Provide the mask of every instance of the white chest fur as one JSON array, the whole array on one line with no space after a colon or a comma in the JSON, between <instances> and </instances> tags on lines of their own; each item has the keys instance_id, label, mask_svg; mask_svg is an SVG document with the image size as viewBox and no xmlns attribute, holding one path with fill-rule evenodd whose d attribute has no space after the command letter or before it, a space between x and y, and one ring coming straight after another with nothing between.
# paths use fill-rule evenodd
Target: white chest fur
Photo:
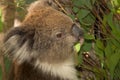
<instances>
[{"instance_id":1,"label":"white chest fur","mask_svg":"<svg viewBox=\"0 0 120 80\"><path fill-rule=\"evenodd\" d=\"M55 76L59 76L59 77L64 79L67 80L65 79L74 80L78 80L75 68L74 67L74 63L72 59L70 59L62 63L54 64L45 63L41 62L38 60L36 62L36 67L37 67L43 70L43 72L47 73L51 73L51 75Z\"/></svg>"}]
</instances>

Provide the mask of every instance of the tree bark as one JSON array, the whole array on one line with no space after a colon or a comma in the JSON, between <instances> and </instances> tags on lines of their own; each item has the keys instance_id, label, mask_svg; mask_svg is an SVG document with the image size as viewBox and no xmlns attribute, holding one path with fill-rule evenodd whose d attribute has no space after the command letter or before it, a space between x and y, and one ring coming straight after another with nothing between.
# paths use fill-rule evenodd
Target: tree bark
<instances>
[{"instance_id":1,"label":"tree bark","mask_svg":"<svg viewBox=\"0 0 120 80\"><path fill-rule=\"evenodd\" d=\"M15 5L14 0L4 0L4 2L2 6L2 12L3 26L3 31L5 32L11 28L12 26L13 28L15 14Z\"/></svg>"}]
</instances>

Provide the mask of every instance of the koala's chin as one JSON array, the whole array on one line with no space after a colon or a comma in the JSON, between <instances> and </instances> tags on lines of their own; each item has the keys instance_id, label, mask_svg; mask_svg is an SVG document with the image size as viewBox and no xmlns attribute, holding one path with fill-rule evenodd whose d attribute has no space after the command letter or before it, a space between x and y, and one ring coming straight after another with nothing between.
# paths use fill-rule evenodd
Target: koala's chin
<instances>
[{"instance_id":1,"label":"koala's chin","mask_svg":"<svg viewBox=\"0 0 120 80\"><path fill-rule=\"evenodd\" d=\"M28 13L26 16L24 21L17 27L13 27L6 35L4 39L5 52L12 61L14 61L20 66L12 70L14 71L12 72L16 71L17 79L16 76L12 78L14 79L12 80L78 80L75 68L74 67L74 56L75 50L74 52L73 47L75 43L80 41L81 43L81 37L83 40L83 30L76 25L69 17L62 13L56 10L48 5L44 7L47 3L46 4L46 0L42 2L42 3L38 1L34 3L31 5ZM17 66L15 64L11 64L15 67Z\"/></svg>"}]
</instances>

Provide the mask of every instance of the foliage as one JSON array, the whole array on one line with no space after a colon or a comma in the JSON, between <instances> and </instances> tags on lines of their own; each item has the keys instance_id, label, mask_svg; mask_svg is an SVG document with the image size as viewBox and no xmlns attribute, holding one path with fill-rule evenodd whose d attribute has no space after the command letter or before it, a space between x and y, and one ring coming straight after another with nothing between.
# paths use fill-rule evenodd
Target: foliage
<instances>
[{"instance_id":1,"label":"foliage","mask_svg":"<svg viewBox=\"0 0 120 80\"><path fill-rule=\"evenodd\" d=\"M15 0L16 10L17 15L16 13L17 18L21 20L21 22L24 18L27 12L27 7L28 7L30 3L34 2L36 0Z\"/></svg>"},{"instance_id":2,"label":"foliage","mask_svg":"<svg viewBox=\"0 0 120 80\"><path fill-rule=\"evenodd\" d=\"M102 66L98 68L94 67L91 67L93 68L88 70L92 70L94 73L94 74L98 76L96 79L101 80L101 77L106 80L112 80L112 79L116 80L120 80L120 75L119 77L120 71L119 72L120 68L120 19L119 21L117 16L116 18L116 15L120 17L120 1L118 0L113 0L105 2L104 0L103 1L97 0L73 0L73 11L75 15L71 15L77 18L83 28L84 28L85 32L85 42L81 49L81 53L85 52L89 52L93 49L95 51L95 55L97 55L99 60L100 60L101 65ZM83 60L83 58L79 57L79 58ZM79 65L83 65L84 64L82 63ZM98 74L97 72L102 72ZM79 55L83 56L80 54L79 54ZM83 66L81 67L84 68ZM94 46L93 44L94 42ZM95 29L96 28L98 29ZM100 76L101 75L103 76Z\"/></svg>"}]
</instances>

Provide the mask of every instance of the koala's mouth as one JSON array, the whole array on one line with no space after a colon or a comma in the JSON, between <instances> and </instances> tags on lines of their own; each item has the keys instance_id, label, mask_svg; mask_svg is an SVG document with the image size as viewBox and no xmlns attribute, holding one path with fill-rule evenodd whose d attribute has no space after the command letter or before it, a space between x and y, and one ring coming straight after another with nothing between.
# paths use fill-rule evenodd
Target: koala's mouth
<instances>
[{"instance_id":1,"label":"koala's mouth","mask_svg":"<svg viewBox=\"0 0 120 80\"><path fill-rule=\"evenodd\" d=\"M81 46L82 44L83 46L84 40L84 38L83 37L79 37L78 40Z\"/></svg>"},{"instance_id":2,"label":"koala's mouth","mask_svg":"<svg viewBox=\"0 0 120 80\"><path fill-rule=\"evenodd\" d=\"M74 44L76 45L78 42L81 46L82 44L83 46L84 40L83 36L79 36L77 39L75 36L76 40Z\"/></svg>"},{"instance_id":3,"label":"koala's mouth","mask_svg":"<svg viewBox=\"0 0 120 80\"><path fill-rule=\"evenodd\" d=\"M73 47L74 51L79 52L81 47L82 46L84 42L84 38L83 37L79 37L77 41L75 42Z\"/></svg>"}]
</instances>

